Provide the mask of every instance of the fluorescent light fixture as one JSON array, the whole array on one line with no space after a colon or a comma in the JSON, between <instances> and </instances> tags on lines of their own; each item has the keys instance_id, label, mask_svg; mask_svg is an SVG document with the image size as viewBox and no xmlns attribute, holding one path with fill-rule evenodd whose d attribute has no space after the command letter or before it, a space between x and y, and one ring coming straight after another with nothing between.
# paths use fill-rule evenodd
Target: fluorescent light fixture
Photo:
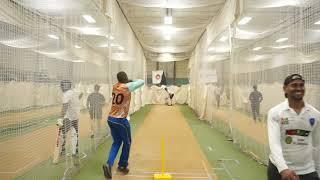
<instances>
[{"instance_id":1,"label":"fluorescent light fixture","mask_svg":"<svg viewBox=\"0 0 320 180\"><path fill-rule=\"evenodd\" d=\"M164 34L164 39L167 40L171 40L171 35L167 34L165 36Z\"/></svg>"},{"instance_id":2,"label":"fluorescent light fixture","mask_svg":"<svg viewBox=\"0 0 320 180\"><path fill-rule=\"evenodd\" d=\"M78 45L73 46L78 49L80 49L82 47Z\"/></svg>"},{"instance_id":3,"label":"fluorescent light fixture","mask_svg":"<svg viewBox=\"0 0 320 180\"><path fill-rule=\"evenodd\" d=\"M264 8L274 8L278 7L291 6L300 6L304 4L302 3L306 3L298 0L294 0L276 1L272 0L274 1L266 1L264 2L263 0L262 6L259 7Z\"/></svg>"},{"instance_id":4,"label":"fluorescent light fixture","mask_svg":"<svg viewBox=\"0 0 320 180\"><path fill-rule=\"evenodd\" d=\"M269 59L273 56L267 55L256 55L249 57L249 59L247 59L247 61L252 62L260 61Z\"/></svg>"},{"instance_id":5,"label":"fluorescent light fixture","mask_svg":"<svg viewBox=\"0 0 320 180\"><path fill-rule=\"evenodd\" d=\"M165 34L172 34L176 32L176 28L175 28L171 26L163 26L161 29L161 31Z\"/></svg>"},{"instance_id":6,"label":"fluorescent light fixture","mask_svg":"<svg viewBox=\"0 0 320 180\"><path fill-rule=\"evenodd\" d=\"M164 19L164 24L168 24L166 25L171 24L172 24L172 16L165 16Z\"/></svg>"},{"instance_id":7,"label":"fluorescent light fixture","mask_svg":"<svg viewBox=\"0 0 320 180\"><path fill-rule=\"evenodd\" d=\"M252 17L243 17L238 23L238 25L244 25L251 21Z\"/></svg>"},{"instance_id":8,"label":"fluorescent light fixture","mask_svg":"<svg viewBox=\"0 0 320 180\"><path fill-rule=\"evenodd\" d=\"M164 57L167 58L172 58L172 54L168 53L165 53L161 55Z\"/></svg>"},{"instance_id":9,"label":"fluorescent light fixture","mask_svg":"<svg viewBox=\"0 0 320 180\"><path fill-rule=\"evenodd\" d=\"M86 14L81 16L89 23L96 23L96 20L90 15L88 15Z\"/></svg>"},{"instance_id":10,"label":"fluorescent light fixture","mask_svg":"<svg viewBox=\"0 0 320 180\"><path fill-rule=\"evenodd\" d=\"M259 61L265 58L265 56L261 55L257 55L253 57L251 61Z\"/></svg>"},{"instance_id":11,"label":"fluorescent light fixture","mask_svg":"<svg viewBox=\"0 0 320 180\"><path fill-rule=\"evenodd\" d=\"M226 36L222 36L219 40L219 41L224 42L229 38Z\"/></svg>"},{"instance_id":12,"label":"fluorescent light fixture","mask_svg":"<svg viewBox=\"0 0 320 180\"><path fill-rule=\"evenodd\" d=\"M157 60L157 61L162 62L169 62L174 60L173 55L170 53L164 53L160 54L160 55Z\"/></svg>"},{"instance_id":13,"label":"fluorescent light fixture","mask_svg":"<svg viewBox=\"0 0 320 180\"><path fill-rule=\"evenodd\" d=\"M71 61L74 62L79 63L84 62L86 61L80 60L74 60L76 61Z\"/></svg>"},{"instance_id":14,"label":"fluorescent light fixture","mask_svg":"<svg viewBox=\"0 0 320 180\"><path fill-rule=\"evenodd\" d=\"M261 47L256 47L251 50L257 51L263 48Z\"/></svg>"},{"instance_id":15,"label":"fluorescent light fixture","mask_svg":"<svg viewBox=\"0 0 320 180\"><path fill-rule=\"evenodd\" d=\"M166 53L171 53L175 51L175 48L173 47L167 46L169 47L165 47L161 48L161 52Z\"/></svg>"},{"instance_id":16,"label":"fluorescent light fixture","mask_svg":"<svg viewBox=\"0 0 320 180\"><path fill-rule=\"evenodd\" d=\"M283 42L284 42L288 40L288 38L281 38L275 41L278 43Z\"/></svg>"},{"instance_id":17,"label":"fluorescent light fixture","mask_svg":"<svg viewBox=\"0 0 320 180\"><path fill-rule=\"evenodd\" d=\"M122 51L124 50L124 47L120 46L117 48Z\"/></svg>"},{"instance_id":18,"label":"fluorescent light fixture","mask_svg":"<svg viewBox=\"0 0 320 180\"><path fill-rule=\"evenodd\" d=\"M90 35L99 35L103 34L101 32L101 28L97 27L69 27L70 29L74 29L78 31L83 34Z\"/></svg>"},{"instance_id":19,"label":"fluorescent light fixture","mask_svg":"<svg viewBox=\"0 0 320 180\"><path fill-rule=\"evenodd\" d=\"M225 47L221 46L222 47L211 47L207 50L210 52L217 53L223 53L230 52L230 48L229 47Z\"/></svg>"},{"instance_id":20,"label":"fluorescent light fixture","mask_svg":"<svg viewBox=\"0 0 320 180\"><path fill-rule=\"evenodd\" d=\"M284 46L279 46L273 47L271 48L278 49L282 49L294 47L293 45L282 45Z\"/></svg>"},{"instance_id":21,"label":"fluorescent light fixture","mask_svg":"<svg viewBox=\"0 0 320 180\"><path fill-rule=\"evenodd\" d=\"M320 20L316 22L313 24L320 25Z\"/></svg>"},{"instance_id":22,"label":"fluorescent light fixture","mask_svg":"<svg viewBox=\"0 0 320 180\"><path fill-rule=\"evenodd\" d=\"M53 34L50 34L47 36L53 39L59 39L59 37Z\"/></svg>"},{"instance_id":23,"label":"fluorescent light fixture","mask_svg":"<svg viewBox=\"0 0 320 180\"><path fill-rule=\"evenodd\" d=\"M114 38L111 34L110 38L109 35L107 35L105 36L111 40L115 39Z\"/></svg>"},{"instance_id":24,"label":"fluorescent light fixture","mask_svg":"<svg viewBox=\"0 0 320 180\"><path fill-rule=\"evenodd\" d=\"M99 46L100 47L108 47L108 43L107 45L106 43Z\"/></svg>"}]
</instances>

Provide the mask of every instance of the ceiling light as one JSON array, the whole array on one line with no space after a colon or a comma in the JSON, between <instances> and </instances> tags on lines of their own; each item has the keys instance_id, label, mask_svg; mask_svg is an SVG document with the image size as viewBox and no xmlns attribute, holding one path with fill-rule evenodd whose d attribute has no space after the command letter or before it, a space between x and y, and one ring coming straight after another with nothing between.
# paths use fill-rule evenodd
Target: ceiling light
<instances>
[{"instance_id":1,"label":"ceiling light","mask_svg":"<svg viewBox=\"0 0 320 180\"><path fill-rule=\"evenodd\" d=\"M88 35L98 35L102 34L101 29L102 28L94 27L70 27L68 28L74 29L78 31L83 34Z\"/></svg>"},{"instance_id":2,"label":"ceiling light","mask_svg":"<svg viewBox=\"0 0 320 180\"><path fill-rule=\"evenodd\" d=\"M313 24L320 25L320 21L318 21Z\"/></svg>"},{"instance_id":3,"label":"ceiling light","mask_svg":"<svg viewBox=\"0 0 320 180\"><path fill-rule=\"evenodd\" d=\"M160 62L169 62L174 60L173 55L170 53L164 53L160 54L160 55L157 60Z\"/></svg>"},{"instance_id":4,"label":"ceiling light","mask_svg":"<svg viewBox=\"0 0 320 180\"><path fill-rule=\"evenodd\" d=\"M124 50L124 47L120 46L117 48L122 51Z\"/></svg>"},{"instance_id":5,"label":"ceiling light","mask_svg":"<svg viewBox=\"0 0 320 180\"><path fill-rule=\"evenodd\" d=\"M208 51L215 51L215 48L214 47L210 47L209 49L208 47Z\"/></svg>"},{"instance_id":6,"label":"ceiling light","mask_svg":"<svg viewBox=\"0 0 320 180\"><path fill-rule=\"evenodd\" d=\"M89 23L96 23L96 20L90 15L82 15L83 18Z\"/></svg>"},{"instance_id":7,"label":"ceiling light","mask_svg":"<svg viewBox=\"0 0 320 180\"><path fill-rule=\"evenodd\" d=\"M219 40L219 41L224 42L229 38L226 36L222 36Z\"/></svg>"},{"instance_id":8,"label":"ceiling light","mask_svg":"<svg viewBox=\"0 0 320 180\"><path fill-rule=\"evenodd\" d=\"M164 34L164 39L167 40L171 40L171 35L167 34L165 36Z\"/></svg>"},{"instance_id":9,"label":"ceiling light","mask_svg":"<svg viewBox=\"0 0 320 180\"><path fill-rule=\"evenodd\" d=\"M166 58L171 58L172 56L173 55L169 53L165 53L161 55Z\"/></svg>"},{"instance_id":10,"label":"ceiling light","mask_svg":"<svg viewBox=\"0 0 320 180\"><path fill-rule=\"evenodd\" d=\"M252 17L245 17L241 19L238 23L238 25L244 25L251 21Z\"/></svg>"},{"instance_id":11,"label":"ceiling light","mask_svg":"<svg viewBox=\"0 0 320 180\"><path fill-rule=\"evenodd\" d=\"M265 60L272 58L272 56L270 55L264 54L266 55L257 55L251 56L246 60L249 62L253 62Z\"/></svg>"},{"instance_id":12,"label":"ceiling light","mask_svg":"<svg viewBox=\"0 0 320 180\"><path fill-rule=\"evenodd\" d=\"M108 37L111 41L112 40L115 38L111 35L110 35L110 39L109 37L109 35L106 35L107 39Z\"/></svg>"},{"instance_id":13,"label":"ceiling light","mask_svg":"<svg viewBox=\"0 0 320 180\"><path fill-rule=\"evenodd\" d=\"M275 41L278 43L283 42L284 42L288 40L288 38L281 38Z\"/></svg>"},{"instance_id":14,"label":"ceiling light","mask_svg":"<svg viewBox=\"0 0 320 180\"><path fill-rule=\"evenodd\" d=\"M259 7L264 8L274 8L278 7L291 6L299 6L303 4L305 2L301 2L298 0L290 0L280 1L276 1L272 0L274 1L267 1L262 3L262 6Z\"/></svg>"},{"instance_id":15,"label":"ceiling light","mask_svg":"<svg viewBox=\"0 0 320 180\"><path fill-rule=\"evenodd\" d=\"M53 39L59 39L59 37L55 35L51 34L50 34L47 36Z\"/></svg>"},{"instance_id":16,"label":"ceiling light","mask_svg":"<svg viewBox=\"0 0 320 180\"><path fill-rule=\"evenodd\" d=\"M251 50L257 51L263 48L261 47L256 47Z\"/></svg>"},{"instance_id":17,"label":"ceiling light","mask_svg":"<svg viewBox=\"0 0 320 180\"><path fill-rule=\"evenodd\" d=\"M80 31L84 34L94 34L92 35L99 34L97 32L100 28L86 27L82 27L84 28L80 28Z\"/></svg>"},{"instance_id":18,"label":"ceiling light","mask_svg":"<svg viewBox=\"0 0 320 180\"><path fill-rule=\"evenodd\" d=\"M164 34L172 34L176 32L176 28L174 28L171 26L163 26L161 29Z\"/></svg>"},{"instance_id":19,"label":"ceiling light","mask_svg":"<svg viewBox=\"0 0 320 180\"><path fill-rule=\"evenodd\" d=\"M78 45L73 46L78 49L80 49L82 47Z\"/></svg>"},{"instance_id":20,"label":"ceiling light","mask_svg":"<svg viewBox=\"0 0 320 180\"><path fill-rule=\"evenodd\" d=\"M210 52L217 53L223 53L230 52L230 48L229 47L225 47L222 46L218 47L211 47L207 50Z\"/></svg>"},{"instance_id":21,"label":"ceiling light","mask_svg":"<svg viewBox=\"0 0 320 180\"><path fill-rule=\"evenodd\" d=\"M108 47L109 46L108 43L102 43L104 44L100 44L99 47Z\"/></svg>"},{"instance_id":22,"label":"ceiling light","mask_svg":"<svg viewBox=\"0 0 320 180\"><path fill-rule=\"evenodd\" d=\"M71 62L78 63L82 63L86 61L80 60L75 60Z\"/></svg>"},{"instance_id":23,"label":"ceiling light","mask_svg":"<svg viewBox=\"0 0 320 180\"><path fill-rule=\"evenodd\" d=\"M168 25L171 24L172 24L172 9L168 8L166 8L166 16L164 18L164 24Z\"/></svg>"},{"instance_id":24,"label":"ceiling light","mask_svg":"<svg viewBox=\"0 0 320 180\"><path fill-rule=\"evenodd\" d=\"M279 46L273 47L271 48L277 49L281 49L295 47L292 45L282 45L284 46Z\"/></svg>"},{"instance_id":25,"label":"ceiling light","mask_svg":"<svg viewBox=\"0 0 320 180\"><path fill-rule=\"evenodd\" d=\"M175 51L175 48L173 47L163 47L162 49L161 47L161 52L166 53L171 53Z\"/></svg>"},{"instance_id":26,"label":"ceiling light","mask_svg":"<svg viewBox=\"0 0 320 180\"><path fill-rule=\"evenodd\" d=\"M264 59L266 57L263 55L257 55L255 56L251 59L248 61L259 61Z\"/></svg>"},{"instance_id":27,"label":"ceiling light","mask_svg":"<svg viewBox=\"0 0 320 180\"><path fill-rule=\"evenodd\" d=\"M164 24L172 24L172 16L165 16L164 19Z\"/></svg>"}]
</instances>

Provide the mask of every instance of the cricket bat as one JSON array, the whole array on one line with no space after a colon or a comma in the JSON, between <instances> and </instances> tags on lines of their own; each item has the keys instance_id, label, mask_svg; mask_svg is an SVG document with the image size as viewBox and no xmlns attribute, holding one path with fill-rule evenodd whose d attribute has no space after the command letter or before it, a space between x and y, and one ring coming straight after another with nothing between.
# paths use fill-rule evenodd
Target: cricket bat
<instances>
[{"instance_id":1,"label":"cricket bat","mask_svg":"<svg viewBox=\"0 0 320 180\"><path fill-rule=\"evenodd\" d=\"M58 127L58 131L57 135L58 133L56 140L55 148L53 154L53 164L57 164L59 161L60 154L61 148L61 140L60 136L61 134L61 130L59 126Z\"/></svg>"}]
</instances>

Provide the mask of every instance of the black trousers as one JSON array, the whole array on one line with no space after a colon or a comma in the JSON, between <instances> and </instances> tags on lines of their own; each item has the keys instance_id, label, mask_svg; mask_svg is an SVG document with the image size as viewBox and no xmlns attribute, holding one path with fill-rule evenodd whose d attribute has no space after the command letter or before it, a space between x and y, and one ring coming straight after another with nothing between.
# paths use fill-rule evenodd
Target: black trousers
<instances>
[{"instance_id":1,"label":"black trousers","mask_svg":"<svg viewBox=\"0 0 320 180\"><path fill-rule=\"evenodd\" d=\"M255 121L258 116L259 118L260 110L260 103L252 102L251 101L251 106L253 118Z\"/></svg>"},{"instance_id":2,"label":"black trousers","mask_svg":"<svg viewBox=\"0 0 320 180\"><path fill-rule=\"evenodd\" d=\"M269 161L268 168L267 172L268 180L281 180L281 176L279 172L278 171L277 167ZM318 176L317 172L312 172L312 173L301 175L299 175L300 180L320 180L319 176Z\"/></svg>"}]
</instances>

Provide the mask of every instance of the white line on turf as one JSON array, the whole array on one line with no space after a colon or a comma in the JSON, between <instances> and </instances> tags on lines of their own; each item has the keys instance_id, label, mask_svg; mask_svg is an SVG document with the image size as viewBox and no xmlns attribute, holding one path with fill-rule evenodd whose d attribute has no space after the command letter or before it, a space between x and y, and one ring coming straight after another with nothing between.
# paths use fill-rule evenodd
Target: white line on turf
<instances>
[{"instance_id":1,"label":"white line on turf","mask_svg":"<svg viewBox=\"0 0 320 180\"><path fill-rule=\"evenodd\" d=\"M207 176L209 179L210 180L212 180L212 177L209 172L204 161L202 159L202 164L206 172Z\"/></svg>"}]
</instances>

